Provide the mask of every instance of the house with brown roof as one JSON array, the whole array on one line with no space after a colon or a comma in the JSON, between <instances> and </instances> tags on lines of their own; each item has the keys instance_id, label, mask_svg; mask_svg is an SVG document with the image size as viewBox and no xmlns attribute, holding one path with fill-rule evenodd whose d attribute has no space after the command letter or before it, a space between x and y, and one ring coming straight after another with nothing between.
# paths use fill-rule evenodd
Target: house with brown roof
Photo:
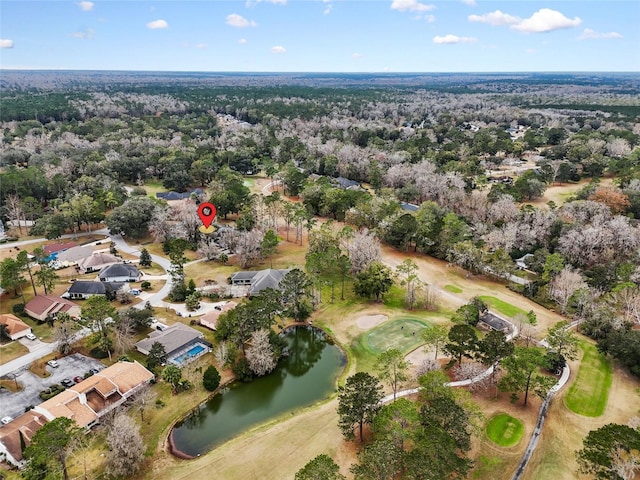
<instances>
[{"instance_id":1,"label":"house with brown roof","mask_svg":"<svg viewBox=\"0 0 640 480\"><path fill-rule=\"evenodd\" d=\"M69 300L53 295L38 295L25 305L25 312L31 317L42 322L46 321L49 318L54 318L61 312L67 312L71 317L80 318L81 310L79 306Z\"/></svg>"},{"instance_id":2,"label":"house with brown roof","mask_svg":"<svg viewBox=\"0 0 640 480\"><path fill-rule=\"evenodd\" d=\"M30 411L15 419L8 424L4 425L0 428L0 459L3 455L6 462L21 468L24 464L24 459L22 451L22 442L25 446L29 445L32 437L38 429L48 422L47 418L43 415Z\"/></svg>"},{"instance_id":3,"label":"house with brown roof","mask_svg":"<svg viewBox=\"0 0 640 480\"><path fill-rule=\"evenodd\" d=\"M132 362L121 361L108 367L46 401L0 428L0 454L4 453L7 461L19 467L23 466L24 461L22 455L20 435L28 447L32 434L46 423L60 417L72 418L79 427L90 428L98 423L103 416L124 403L128 399L137 393L154 378L153 374L136 361Z\"/></svg>"},{"instance_id":4,"label":"house with brown roof","mask_svg":"<svg viewBox=\"0 0 640 480\"><path fill-rule=\"evenodd\" d=\"M40 413L50 420L63 416L75 420L78 426L89 428L98 423L99 419L107 413L120 405L150 382L155 376L137 361L131 362L121 361L91 376L61 393L35 407L33 411Z\"/></svg>"},{"instance_id":5,"label":"house with brown roof","mask_svg":"<svg viewBox=\"0 0 640 480\"><path fill-rule=\"evenodd\" d=\"M25 336L31 332L31 327L25 323L17 317L11 314L2 314L0 317L0 324L6 325L7 332L11 340L16 340Z\"/></svg>"},{"instance_id":6,"label":"house with brown roof","mask_svg":"<svg viewBox=\"0 0 640 480\"><path fill-rule=\"evenodd\" d=\"M96 252L89 256L82 259L77 262L77 267L82 274L100 271L105 267L114 264L119 263L123 260L120 258L105 252Z\"/></svg>"},{"instance_id":7,"label":"house with brown roof","mask_svg":"<svg viewBox=\"0 0 640 480\"><path fill-rule=\"evenodd\" d=\"M214 304L214 310L200 317L198 321L200 325L215 331L218 319L222 314L230 310L234 309L237 305L237 303L230 301L225 301Z\"/></svg>"}]
</instances>

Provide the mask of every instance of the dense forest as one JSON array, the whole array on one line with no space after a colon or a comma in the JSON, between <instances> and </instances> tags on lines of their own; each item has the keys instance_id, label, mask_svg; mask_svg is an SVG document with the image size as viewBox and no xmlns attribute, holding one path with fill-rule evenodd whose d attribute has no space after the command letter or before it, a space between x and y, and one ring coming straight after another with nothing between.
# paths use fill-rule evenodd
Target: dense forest
<instances>
[{"instance_id":1,"label":"dense forest","mask_svg":"<svg viewBox=\"0 0 640 480\"><path fill-rule=\"evenodd\" d=\"M262 171L282 186L283 194L301 198L302 203L281 213L286 222L301 226L315 215L329 217L369 231L397 249L410 249L444 259L473 273L484 273L510 281L511 287L536 301L582 321L582 331L598 339L600 348L627 363L633 372L640 375L640 331L631 329L640 322L640 230L640 78L636 75L557 74L463 75L232 75L83 72L42 73L5 72L0 93L2 132L0 152L0 203L3 221L32 221L31 234L55 238L105 222L112 232L136 238L151 232L160 240L183 238L194 250L207 251L189 225L175 226L193 217L146 196L145 184L160 181L166 189L181 192L202 188L204 197L217 204L219 215L236 221L239 230L256 230L270 205L248 193L241 176ZM588 180L562 203L539 203L548 187L573 184ZM516 267L519 259L527 264L525 274Z\"/></svg>"}]
</instances>

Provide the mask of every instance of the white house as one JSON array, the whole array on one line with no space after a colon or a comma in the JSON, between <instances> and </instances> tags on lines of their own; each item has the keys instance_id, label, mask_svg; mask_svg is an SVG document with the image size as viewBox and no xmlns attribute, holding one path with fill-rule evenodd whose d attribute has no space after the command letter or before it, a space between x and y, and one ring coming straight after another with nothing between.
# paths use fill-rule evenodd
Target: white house
<instances>
[{"instance_id":1,"label":"white house","mask_svg":"<svg viewBox=\"0 0 640 480\"><path fill-rule=\"evenodd\" d=\"M134 282L139 281L142 276L142 273L134 265L121 263L120 264L116 264L105 267L100 271L99 276L100 281L105 282Z\"/></svg>"}]
</instances>

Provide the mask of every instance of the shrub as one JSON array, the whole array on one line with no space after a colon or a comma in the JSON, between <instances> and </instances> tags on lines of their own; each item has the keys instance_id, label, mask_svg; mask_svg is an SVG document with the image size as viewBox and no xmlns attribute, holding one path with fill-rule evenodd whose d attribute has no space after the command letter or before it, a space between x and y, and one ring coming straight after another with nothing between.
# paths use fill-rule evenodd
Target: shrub
<instances>
[{"instance_id":1,"label":"shrub","mask_svg":"<svg viewBox=\"0 0 640 480\"><path fill-rule=\"evenodd\" d=\"M203 376L203 385L206 390L211 391L215 391L219 385L221 377L217 369L211 364L206 370Z\"/></svg>"},{"instance_id":2,"label":"shrub","mask_svg":"<svg viewBox=\"0 0 640 480\"><path fill-rule=\"evenodd\" d=\"M149 290L151 287L151 282L147 281L145 281L141 283L141 288L144 290Z\"/></svg>"},{"instance_id":3,"label":"shrub","mask_svg":"<svg viewBox=\"0 0 640 480\"><path fill-rule=\"evenodd\" d=\"M16 303L12 308L14 314L17 315L24 315L25 311L25 304L23 303Z\"/></svg>"},{"instance_id":4,"label":"shrub","mask_svg":"<svg viewBox=\"0 0 640 480\"><path fill-rule=\"evenodd\" d=\"M249 367L248 362L246 358L242 357L233 364L232 370L237 379L243 382L250 382L254 377L253 373Z\"/></svg>"}]
</instances>

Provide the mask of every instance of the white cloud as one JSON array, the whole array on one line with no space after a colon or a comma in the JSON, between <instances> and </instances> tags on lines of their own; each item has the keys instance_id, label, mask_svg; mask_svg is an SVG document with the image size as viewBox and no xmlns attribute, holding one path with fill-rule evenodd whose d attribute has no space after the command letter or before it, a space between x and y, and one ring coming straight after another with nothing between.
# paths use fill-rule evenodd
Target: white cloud
<instances>
[{"instance_id":1,"label":"white cloud","mask_svg":"<svg viewBox=\"0 0 640 480\"><path fill-rule=\"evenodd\" d=\"M287 4L287 0L247 0L245 3L245 7L249 8L259 3L264 2L280 5L285 5Z\"/></svg>"},{"instance_id":2,"label":"white cloud","mask_svg":"<svg viewBox=\"0 0 640 480\"><path fill-rule=\"evenodd\" d=\"M282 46L274 46L271 48L271 52L275 54L281 54L286 52L286 49Z\"/></svg>"},{"instance_id":3,"label":"white cloud","mask_svg":"<svg viewBox=\"0 0 640 480\"><path fill-rule=\"evenodd\" d=\"M471 22L487 23L494 26L505 25L511 25L516 24L522 21L519 17L514 16L501 12L500 10L496 10L496 11L481 15L469 15L467 19Z\"/></svg>"},{"instance_id":4,"label":"white cloud","mask_svg":"<svg viewBox=\"0 0 640 480\"><path fill-rule=\"evenodd\" d=\"M13 48L14 46L14 41L10 39L0 39L0 48Z\"/></svg>"},{"instance_id":5,"label":"white cloud","mask_svg":"<svg viewBox=\"0 0 640 480\"><path fill-rule=\"evenodd\" d=\"M85 29L87 30L82 31L78 31L71 34L72 37L82 39L90 39L94 38L95 31L90 28Z\"/></svg>"},{"instance_id":6,"label":"white cloud","mask_svg":"<svg viewBox=\"0 0 640 480\"><path fill-rule=\"evenodd\" d=\"M247 42L248 41L244 38L242 38L238 40L238 44L246 44Z\"/></svg>"},{"instance_id":7,"label":"white cloud","mask_svg":"<svg viewBox=\"0 0 640 480\"><path fill-rule=\"evenodd\" d=\"M476 6L476 0L462 0L462 3L472 6Z\"/></svg>"},{"instance_id":8,"label":"white cloud","mask_svg":"<svg viewBox=\"0 0 640 480\"><path fill-rule=\"evenodd\" d=\"M150 29L165 29L169 27L168 23L166 21L162 19L158 19L150 22L145 25Z\"/></svg>"},{"instance_id":9,"label":"white cloud","mask_svg":"<svg viewBox=\"0 0 640 480\"><path fill-rule=\"evenodd\" d=\"M330 14L333 8L333 5L329 3L323 11L323 14L326 15Z\"/></svg>"},{"instance_id":10,"label":"white cloud","mask_svg":"<svg viewBox=\"0 0 640 480\"><path fill-rule=\"evenodd\" d=\"M364 55L361 53L356 52L352 54L352 58L357 59L363 58Z\"/></svg>"},{"instance_id":11,"label":"white cloud","mask_svg":"<svg viewBox=\"0 0 640 480\"><path fill-rule=\"evenodd\" d=\"M462 37L452 34L448 34L444 36L435 36L433 39L433 43L440 44L447 44L468 43L473 43L477 41L477 39L473 37Z\"/></svg>"},{"instance_id":12,"label":"white cloud","mask_svg":"<svg viewBox=\"0 0 640 480\"><path fill-rule=\"evenodd\" d=\"M205 43L199 43L195 45L196 50L197 49L205 49L209 46Z\"/></svg>"},{"instance_id":13,"label":"white cloud","mask_svg":"<svg viewBox=\"0 0 640 480\"><path fill-rule=\"evenodd\" d=\"M95 4L93 2L89 1L81 1L75 4L78 5L81 10L85 11L89 11L93 10Z\"/></svg>"},{"instance_id":14,"label":"white cloud","mask_svg":"<svg viewBox=\"0 0 640 480\"><path fill-rule=\"evenodd\" d=\"M428 15L426 15L422 18L428 23L434 23L436 19L436 18L434 15L430 14Z\"/></svg>"},{"instance_id":15,"label":"white cloud","mask_svg":"<svg viewBox=\"0 0 640 480\"><path fill-rule=\"evenodd\" d=\"M512 29L527 33L538 33L547 32L559 29L576 27L583 22L578 16L573 19L568 18L558 11L546 8L543 8L534 13L531 17L511 26Z\"/></svg>"},{"instance_id":16,"label":"white cloud","mask_svg":"<svg viewBox=\"0 0 640 480\"><path fill-rule=\"evenodd\" d=\"M610 32L606 33L602 32L597 32L589 28L585 28L583 33L576 38L580 40L591 39L616 39L623 38L623 36L617 32Z\"/></svg>"},{"instance_id":17,"label":"white cloud","mask_svg":"<svg viewBox=\"0 0 640 480\"><path fill-rule=\"evenodd\" d=\"M403 12L407 11L418 12L423 12L432 10L436 8L434 4L424 4L417 1L419 0L393 0L392 2L391 9L397 10Z\"/></svg>"},{"instance_id":18,"label":"white cloud","mask_svg":"<svg viewBox=\"0 0 640 480\"><path fill-rule=\"evenodd\" d=\"M258 25L254 20L250 21L240 15L234 13L227 16L226 21L227 25L238 28L255 27Z\"/></svg>"},{"instance_id":19,"label":"white cloud","mask_svg":"<svg viewBox=\"0 0 640 480\"><path fill-rule=\"evenodd\" d=\"M533 48L527 48L525 51L526 53L531 54L536 52L537 51Z\"/></svg>"}]
</instances>

